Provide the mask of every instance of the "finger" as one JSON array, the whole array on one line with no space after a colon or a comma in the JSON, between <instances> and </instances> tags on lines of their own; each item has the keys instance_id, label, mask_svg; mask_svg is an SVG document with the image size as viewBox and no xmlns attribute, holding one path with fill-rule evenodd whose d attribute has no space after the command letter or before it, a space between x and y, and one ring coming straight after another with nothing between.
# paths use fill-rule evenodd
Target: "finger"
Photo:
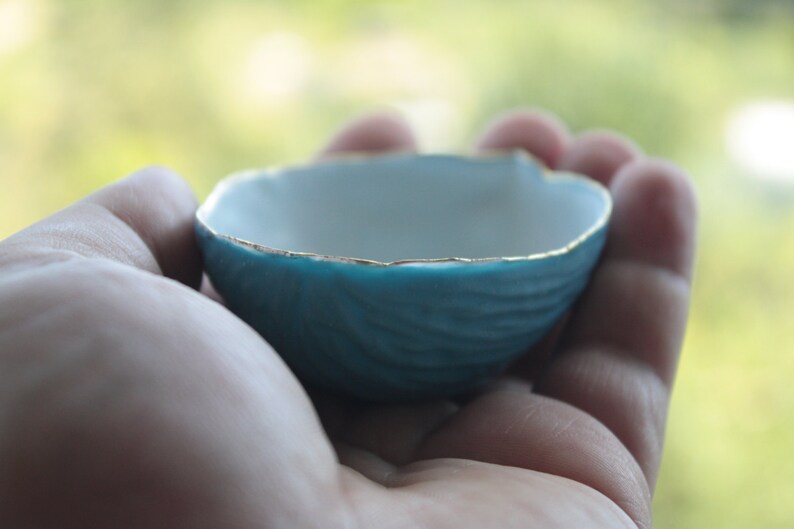
<instances>
[{"instance_id":1,"label":"finger","mask_svg":"<svg viewBox=\"0 0 794 529\"><path fill-rule=\"evenodd\" d=\"M619 172L613 184L615 207L604 257L570 322L561 349L537 383L536 390L588 412L615 433L637 460L651 485L655 482L661 450L668 400L686 323L694 248L695 202L691 186L685 174L668 163L656 161L640 161L628 165Z\"/></svg>"},{"instance_id":2,"label":"finger","mask_svg":"<svg viewBox=\"0 0 794 529\"><path fill-rule=\"evenodd\" d=\"M586 175L608 186L616 173L624 164L641 157L641 151L637 145L629 139L619 134L609 131L590 131L582 134L573 141L563 154L559 163L559 169Z\"/></svg>"},{"instance_id":3,"label":"finger","mask_svg":"<svg viewBox=\"0 0 794 529\"><path fill-rule=\"evenodd\" d=\"M477 148L482 151L495 151L521 149L533 155L551 168L555 168L564 152L569 141L569 134L565 126L559 119L552 115L538 110L516 110L507 113L497 118L489 124L477 143Z\"/></svg>"},{"instance_id":4,"label":"finger","mask_svg":"<svg viewBox=\"0 0 794 529\"><path fill-rule=\"evenodd\" d=\"M639 527L650 527L650 496L644 476L637 463L617 438L608 431L606 427L582 411L566 403L532 392L529 384L522 381L504 381L472 402L430 434L416 451L416 460L451 458L481 461L503 466L520 468L566 478L594 489L610 499L635 521Z\"/></svg>"},{"instance_id":5,"label":"finger","mask_svg":"<svg viewBox=\"0 0 794 529\"><path fill-rule=\"evenodd\" d=\"M170 277L194 287L199 286L201 263L193 232L193 217L196 206L196 200L186 183L174 173L162 168L147 168L108 186L67 208L3 241L0 256L0 268L27 268L52 262L78 258L102 258L116 261Z\"/></svg>"},{"instance_id":6,"label":"finger","mask_svg":"<svg viewBox=\"0 0 794 529\"><path fill-rule=\"evenodd\" d=\"M408 124L398 114L390 113L375 113L363 116L348 123L336 134L324 149L318 154L317 159L323 159L344 153L376 153L392 151L406 151L411 152L417 150L417 142Z\"/></svg>"}]
</instances>

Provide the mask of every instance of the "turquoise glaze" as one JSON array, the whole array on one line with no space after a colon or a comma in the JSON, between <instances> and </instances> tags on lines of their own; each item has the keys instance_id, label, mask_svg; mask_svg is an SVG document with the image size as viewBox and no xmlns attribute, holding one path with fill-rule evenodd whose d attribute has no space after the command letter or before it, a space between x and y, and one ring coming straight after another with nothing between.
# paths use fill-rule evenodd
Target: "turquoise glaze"
<instances>
[{"instance_id":1,"label":"turquoise glaze","mask_svg":"<svg viewBox=\"0 0 794 529\"><path fill-rule=\"evenodd\" d=\"M595 182L573 175L547 174L524 154L474 158L440 155L397 155L329 162L314 166L236 174L219 185L197 214L197 233L207 273L231 310L261 333L303 381L370 401L400 401L461 393L487 381L546 334L582 292L603 247L611 205L608 192Z\"/></svg>"}]
</instances>

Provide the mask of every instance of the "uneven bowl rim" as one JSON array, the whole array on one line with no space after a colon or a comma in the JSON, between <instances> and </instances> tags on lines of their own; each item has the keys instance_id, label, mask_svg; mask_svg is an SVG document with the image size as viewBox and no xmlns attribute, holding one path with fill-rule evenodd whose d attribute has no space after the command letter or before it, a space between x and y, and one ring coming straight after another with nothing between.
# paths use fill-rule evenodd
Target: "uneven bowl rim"
<instances>
[{"instance_id":1,"label":"uneven bowl rim","mask_svg":"<svg viewBox=\"0 0 794 529\"><path fill-rule=\"evenodd\" d=\"M612 213L613 205L611 194L601 183L589 177L571 172L552 171L525 151L514 151L464 155L450 154L389 153L381 154L347 154L316 162L302 164L243 170L232 173L218 182L204 202L196 211L195 220L204 230L213 236L260 252L290 257L304 257L323 261L384 267L410 265L455 263L468 264L532 261L564 255L572 251L606 226ZM604 209L600 217L583 233L564 246L553 250L522 256L475 258L452 257L428 259L408 259L385 262L367 259L292 251L271 247L219 232L209 226L203 218L207 211L212 209L227 189L240 182L260 177L274 178L285 172L300 169L309 169L318 165L337 165L353 163L366 163L374 160L397 159L420 159L445 159L458 161L502 159L515 159L518 163L533 164L539 168L543 179L547 181L573 181L591 188L600 195L604 201Z\"/></svg>"}]
</instances>

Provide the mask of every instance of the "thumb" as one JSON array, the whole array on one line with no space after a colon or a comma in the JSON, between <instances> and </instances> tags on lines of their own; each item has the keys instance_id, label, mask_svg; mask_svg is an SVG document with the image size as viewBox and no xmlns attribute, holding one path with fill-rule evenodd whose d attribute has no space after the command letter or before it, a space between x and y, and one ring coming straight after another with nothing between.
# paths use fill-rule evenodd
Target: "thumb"
<instances>
[{"instance_id":1,"label":"thumb","mask_svg":"<svg viewBox=\"0 0 794 529\"><path fill-rule=\"evenodd\" d=\"M139 171L94 193L86 198L0 242L0 270L46 265L53 262L79 258L108 259L172 278L196 288L200 282L201 263L193 232L193 217L196 207L196 200L188 186L180 176L166 169L154 167Z\"/></svg>"}]
</instances>

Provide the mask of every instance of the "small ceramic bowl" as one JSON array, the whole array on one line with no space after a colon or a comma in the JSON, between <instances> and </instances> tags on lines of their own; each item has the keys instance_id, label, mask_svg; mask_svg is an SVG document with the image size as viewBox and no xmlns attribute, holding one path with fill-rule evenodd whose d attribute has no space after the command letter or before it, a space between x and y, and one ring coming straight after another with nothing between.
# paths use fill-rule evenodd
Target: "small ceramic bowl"
<instances>
[{"instance_id":1,"label":"small ceramic bowl","mask_svg":"<svg viewBox=\"0 0 794 529\"><path fill-rule=\"evenodd\" d=\"M197 212L197 232L207 274L231 310L260 332L304 382L371 401L399 401L462 393L488 380L537 342L569 308L585 286L602 249L611 208L610 194L596 182L574 174L548 173L526 155L516 154L470 158L446 155L394 155L333 161L304 167L238 173L221 182Z\"/></svg>"}]
</instances>

